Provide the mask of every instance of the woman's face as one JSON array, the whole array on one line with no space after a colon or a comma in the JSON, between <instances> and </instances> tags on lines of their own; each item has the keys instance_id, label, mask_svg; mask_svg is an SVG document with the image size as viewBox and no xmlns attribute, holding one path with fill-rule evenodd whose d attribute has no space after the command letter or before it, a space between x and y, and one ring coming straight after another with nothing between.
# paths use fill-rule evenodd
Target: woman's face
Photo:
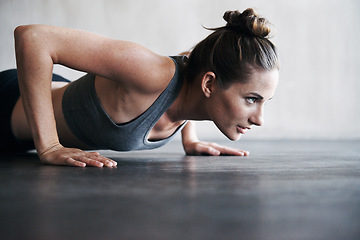
<instances>
[{"instance_id":1,"label":"woman's face","mask_svg":"<svg viewBox=\"0 0 360 240\"><path fill-rule=\"evenodd\" d=\"M253 126L260 126L264 124L263 112L264 104L271 99L275 91L278 82L279 74L278 70L267 71L265 70L254 70L247 83L242 83L236 82L231 84L228 88L224 89L215 83L213 87L211 95L208 99L211 103L208 113L210 118L216 125L222 133L232 140L237 140Z\"/></svg>"}]
</instances>

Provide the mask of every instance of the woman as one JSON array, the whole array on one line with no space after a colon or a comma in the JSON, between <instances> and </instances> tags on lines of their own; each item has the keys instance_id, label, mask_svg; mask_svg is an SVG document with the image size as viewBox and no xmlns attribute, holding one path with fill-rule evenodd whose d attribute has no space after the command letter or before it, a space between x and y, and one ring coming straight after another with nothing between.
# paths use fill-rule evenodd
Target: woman
<instances>
[{"instance_id":1,"label":"woman","mask_svg":"<svg viewBox=\"0 0 360 240\"><path fill-rule=\"evenodd\" d=\"M82 151L93 149L109 149L126 151L155 148L165 144L176 132L181 130L183 146L186 154L234 155L247 156L248 152L199 141L195 133L194 123L187 120L211 120L230 140L236 140L254 125L263 125L263 104L272 97L277 86L279 65L275 46L267 39L270 29L265 19L258 17L252 9L247 9L242 13L235 11L227 11L223 17L227 22L226 26L218 28L194 48L189 57L170 57L160 56L141 46L134 43L110 39L87 32L50 26L34 25L17 27L14 31L17 69L0 73L3 95L8 95L2 110L2 132L7 132L2 139L2 150L24 150L35 146L42 163L61 165L109 167L116 167L116 162L97 153ZM56 75L52 75L53 64L58 64L89 73L78 80L71 83ZM17 78L21 96L17 93Z\"/></svg>"}]
</instances>

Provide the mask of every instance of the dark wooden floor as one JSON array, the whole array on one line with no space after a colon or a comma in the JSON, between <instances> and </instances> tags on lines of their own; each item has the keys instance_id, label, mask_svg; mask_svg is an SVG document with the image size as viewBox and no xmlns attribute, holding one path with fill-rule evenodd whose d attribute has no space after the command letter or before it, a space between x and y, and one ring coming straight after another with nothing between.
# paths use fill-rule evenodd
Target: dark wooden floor
<instances>
[{"instance_id":1,"label":"dark wooden floor","mask_svg":"<svg viewBox=\"0 0 360 240\"><path fill-rule=\"evenodd\" d=\"M215 157L185 157L179 144L173 143L162 149L154 151L127 153L117 153L105 150L103 154L118 161L118 169L110 169L61 167L40 165L35 155L0 156L0 239L7 239L182 239L288 239L325 239L360 239L360 141L247 141L232 144L234 146L242 144L243 148L251 151L250 157L231 157L227 156Z\"/></svg>"}]
</instances>

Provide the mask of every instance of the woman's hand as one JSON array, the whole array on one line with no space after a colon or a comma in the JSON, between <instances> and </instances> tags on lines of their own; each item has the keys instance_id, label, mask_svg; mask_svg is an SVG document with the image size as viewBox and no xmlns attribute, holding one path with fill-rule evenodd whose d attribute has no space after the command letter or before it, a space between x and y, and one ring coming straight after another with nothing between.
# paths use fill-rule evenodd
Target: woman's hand
<instances>
[{"instance_id":1,"label":"woman's hand","mask_svg":"<svg viewBox=\"0 0 360 240\"><path fill-rule=\"evenodd\" d=\"M249 156L249 152L219 145L220 144L199 141L196 135L195 123L193 121L189 121L183 129L182 132L182 141L184 149L187 155L201 155L203 154L208 155L212 155L217 156L222 155Z\"/></svg>"},{"instance_id":2,"label":"woman's hand","mask_svg":"<svg viewBox=\"0 0 360 240\"><path fill-rule=\"evenodd\" d=\"M248 156L249 152L219 145L220 144L205 142L196 141L198 142L189 142L183 145L185 151L187 155L202 155L202 154L218 156L221 155L225 155L244 156Z\"/></svg>"},{"instance_id":3,"label":"woman's hand","mask_svg":"<svg viewBox=\"0 0 360 240\"><path fill-rule=\"evenodd\" d=\"M100 167L106 166L111 168L117 166L117 162L102 156L96 152L86 152L79 149L73 148L66 148L59 144L56 144L43 152L39 154L40 161L45 164L58 165L65 165L81 167L89 166Z\"/></svg>"}]
</instances>

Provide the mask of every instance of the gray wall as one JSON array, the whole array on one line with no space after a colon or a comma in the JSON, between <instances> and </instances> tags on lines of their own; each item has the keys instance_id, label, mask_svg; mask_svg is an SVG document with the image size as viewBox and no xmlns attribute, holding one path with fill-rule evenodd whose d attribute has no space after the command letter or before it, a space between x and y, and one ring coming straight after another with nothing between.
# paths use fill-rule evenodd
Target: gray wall
<instances>
[{"instance_id":1,"label":"gray wall","mask_svg":"<svg viewBox=\"0 0 360 240\"><path fill-rule=\"evenodd\" d=\"M272 22L277 31L272 41L278 46L282 63L280 84L273 100L267 104L265 112L265 126L251 130L243 139L281 139L285 138L326 139L360 139L360 108L358 95L360 91L359 75L360 63L360 48L358 44L360 38L359 17L360 5L358 0L245 0L241 1L231 0L136 0L105 0L101 1L81 0L0 0L0 34L1 38L0 51L0 69L15 67L12 31L19 24L38 23L56 25L87 30L115 38L137 42L163 55L173 55L190 48L209 33L200 26L216 27L224 24L222 17L225 10L242 9L252 7ZM216 138L224 138L212 124L207 122L199 124L199 133L203 139ZM76 79L80 74L61 67L56 67L55 72Z\"/></svg>"}]
</instances>

